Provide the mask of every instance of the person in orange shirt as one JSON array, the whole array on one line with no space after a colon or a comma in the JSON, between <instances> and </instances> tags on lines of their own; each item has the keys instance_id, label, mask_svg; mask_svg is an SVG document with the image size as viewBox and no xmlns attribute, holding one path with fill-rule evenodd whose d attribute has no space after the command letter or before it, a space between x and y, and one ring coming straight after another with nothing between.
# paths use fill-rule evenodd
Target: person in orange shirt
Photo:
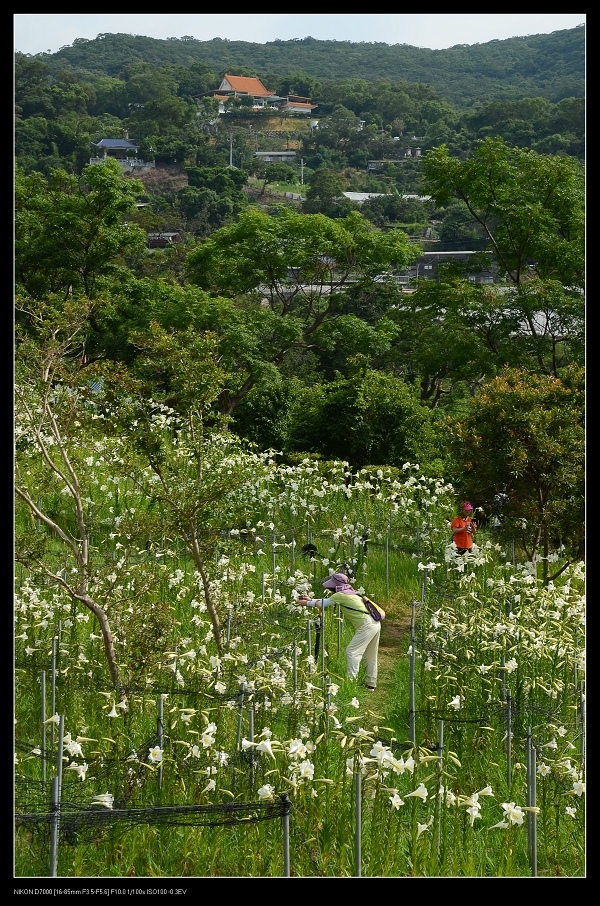
<instances>
[{"instance_id":1,"label":"person in orange shirt","mask_svg":"<svg viewBox=\"0 0 600 906\"><path fill-rule=\"evenodd\" d=\"M472 517L473 507L470 502L466 501L462 504L462 515L455 516L451 522L451 526L453 535L453 541L455 544L459 555L469 552L472 548L473 542L473 537L477 529L477 524Z\"/></svg>"}]
</instances>

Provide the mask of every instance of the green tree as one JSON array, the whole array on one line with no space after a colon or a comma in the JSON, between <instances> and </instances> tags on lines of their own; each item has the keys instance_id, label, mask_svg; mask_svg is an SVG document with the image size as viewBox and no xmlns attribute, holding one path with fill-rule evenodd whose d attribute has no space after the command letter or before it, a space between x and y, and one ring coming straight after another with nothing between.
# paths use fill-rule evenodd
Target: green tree
<instances>
[{"instance_id":1,"label":"green tree","mask_svg":"<svg viewBox=\"0 0 600 906\"><path fill-rule=\"evenodd\" d=\"M106 363L84 368L80 361L90 315L90 301L69 300L60 311L47 304L31 303L30 319L36 329L18 336L16 371L16 560L47 589L87 608L98 622L112 684L122 695L126 684L141 681L131 670L136 657L135 634L131 634L132 650L119 649L116 627L135 624L144 632L144 612L164 580L158 558L146 554L157 538L166 537L185 544L202 582L201 588L218 652L223 648L219 602L214 593L215 551L226 544L227 530L244 518L258 481L271 474L271 456L250 452L234 435L219 430L218 420L206 418L207 410L220 391L224 374L215 355L215 337L191 330L176 337L154 324L134 337L143 353L137 369L158 374L154 388L166 383L178 399L181 413L177 418L161 396L148 398L143 381ZM111 490L98 495L99 475L108 467ZM116 547L108 541L115 537L123 539Z\"/></svg>"},{"instance_id":2,"label":"green tree","mask_svg":"<svg viewBox=\"0 0 600 906\"><path fill-rule=\"evenodd\" d=\"M339 295L357 282L370 285L383 272L404 268L419 255L403 232L396 229L384 234L377 230L357 211L342 220L334 221L321 214L303 215L282 206L269 215L253 208L242 213L236 224L219 231L199 245L189 256L189 276L193 282L212 292L237 294L256 293L267 296L271 308L284 316L299 310L302 319L307 321L306 330L312 334L327 317L340 313Z\"/></svg>"},{"instance_id":3,"label":"green tree","mask_svg":"<svg viewBox=\"0 0 600 906\"><path fill-rule=\"evenodd\" d=\"M276 87L277 93L281 96L286 96L290 95L302 97L315 98L320 92L320 81L315 77L302 72L294 72L278 81Z\"/></svg>"},{"instance_id":4,"label":"green tree","mask_svg":"<svg viewBox=\"0 0 600 906\"><path fill-rule=\"evenodd\" d=\"M501 310L507 324L510 328L510 339L518 351L522 366L539 373L560 377L564 368L571 364L577 364L583 367L585 362L586 311L584 296L579 292L565 287L558 281L541 281L533 278L517 290L510 290L503 295L504 306Z\"/></svg>"},{"instance_id":5,"label":"green tree","mask_svg":"<svg viewBox=\"0 0 600 906\"><path fill-rule=\"evenodd\" d=\"M327 117L319 121L319 129L311 136L317 146L321 144L344 153L348 147L352 144L352 140L361 128L360 118L347 108L342 105L337 105Z\"/></svg>"},{"instance_id":6,"label":"green tree","mask_svg":"<svg viewBox=\"0 0 600 906\"><path fill-rule=\"evenodd\" d=\"M395 225L408 231L412 235L421 235L427 227L430 213L427 205L416 199L404 198L398 193L386 194L382 196L367 199L361 206L361 213L371 222L380 228L388 228ZM411 224L408 230L407 224Z\"/></svg>"},{"instance_id":7,"label":"green tree","mask_svg":"<svg viewBox=\"0 0 600 906\"><path fill-rule=\"evenodd\" d=\"M381 273L404 268L419 253L405 234L397 230L381 233L357 212L342 220L334 221L320 214L305 216L282 206L269 215L253 207L242 213L235 224L219 230L200 243L188 256L188 278L215 297L230 296L237 301L228 303L239 311L234 320L240 331L240 339L229 329L228 349L238 346L242 337L253 348L251 369L246 365L239 374L237 391L231 394L225 409L229 414L257 381L262 371L279 370L294 352L314 349L326 353L342 346L348 355L389 341L378 333L382 328L367 323L356 305L356 293L360 291L365 311L369 311L369 298L379 296L382 286L376 281ZM247 322L241 331L241 318Z\"/></svg>"},{"instance_id":8,"label":"green tree","mask_svg":"<svg viewBox=\"0 0 600 906\"><path fill-rule=\"evenodd\" d=\"M137 364L137 373L152 372L152 387L165 389L157 398L148 398L139 384L137 394L126 392L115 382L110 389L118 403L113 409L113 426L124 441L123 469L129 480L148 503L146 529L150 538L160 531L180 540L185 546L201 579L202 590L218 653L223 653L222 618L214 587L215 552L223 547L223 537L245 517L258 482L270 475L273 456L253 451L231 432L222 431L223 423L211 406L222 391L226 373L219 359L217 338L209 332L199 333L194 327L176 334L153 323L147 331L136 333L134 340L143 353ZM173 395L177 401L179 414L175 413L168 404Z\"/></svg>"},{"instance_id":9,"label":"green tree","mask_svg":"<svg viewBox=\"0 0 600 906\"><path fill-rule=\"evenodd\" d=\"M217 81L217 77L210 67L203 62L193 63L189 68L183 67L174 67L173 71L178 83L177 92L179 96L198 99L204 94L212 89Z\"/></svg>"},{"instance_id":10,"label":"green tree","mask_svg":"<svg viewBox=\"0 0 600 906\"><path fill-rule=\"evenodd\" d=\"M115 161L86 166L81 176L71 176L63 170L54 170L47 180L40 174L23 175L17 167L15 182L15 276L18 290L39 298L51 293L66 297L71 293L82 292L91 299L102 280L116 279L124 263L124 256L140 250L146 243L145 233L127 221L127 215L135 210L135 201L144 188L140 183L123 177L119 164Z\"/></svg>"},{"instance_id":11,"label":"green tree","mask_svg":"<svg viewBox=\"0 0 600 906\"><path fill-rule=\"evenodd\" d=\"M343 106L357 117L359 113L363 112L365 105L372 102L373 92L372 86L367 80L355 78L330 80L323 83L320 94L319 111L327 115L338 106Z\"/></svg>"},{"instance_id":12,"label":"green tree","mask_svg":"<svg viewBox=\"0 0 600 906\"><path fill-rule=\"evenodd\" d=\"M585 497L584 371L580 366L572 366L565 371L562 379L531 374L524 370L510 369L485 385L471 402L466 415L448 420L447 441L453 457L455 475L451 476L458 491L491 510L491 503L496 494L505 493L509 499L503 511L504 532L519 542L530 562L541 556L543 574L546 584L550 579L549 553L562 544L571 560L583 557L585 514Z\"/></svg>"},{"instance_id":13,"label":"green tree","mask_svg":"<svg viewBox=\"0 0 600 906\"><path fill-rule=\"evenodd\" d=\"M159 101L161 98L176 97L178 85L175 75L169 67L158 67L142 62L135 62L125 69L123 73L126 85L128 104L134 109L142 109L147 103Z\"/></svg>"},{"instance_id":14,"label":"green tree","mask_svg":"<svg viewBox=\"0 0 600 906\"><path fill-rule=\"evenodd\" d=\"M441 224L439 228L439 237L440 241L439 250L461 250L466 249L471 250L482 246L482 232L477 227L467 207L461 202L451 203L443 212Z\"/></svg>"},{"instance_id":15,"label":"green tree","mask_svg":"<svg viewBox=\"0 0 600 906\"><path fill-rule=\"evenodd\" d=\"M299 378L286 369L286 374L279 372L273 373L271 382L263 381L253 386L236 407L231 423L232 430L239 436L257 445L258 449L274 449L287 453L290 449L290 429L294 422L294 413L302 411L304 406L311 402L312 390Z\"/></svg>"},{"instance_id":16,"label":"green tree","mask_svg":"<svg viewBox=\"0 0 600 906\"><path fill-rule=\"evenodd\" d=\"M370 104L374 112L378 113L384 123L392 123L395 119L405 124L415 118L417 107L414 99L410 97L403 85L398 85L385 80L379 80L372 90Z\"/></svg>"},{"instance_id":17,"label":"green tree","mask_svg":"<svg viewBox=\"0 0 600 906\"><path fill-rule=\"evenodd\" d=\"M85 399L89 392L78 387L77 375L89 312L89 303L67 304L59 313L46 305L32 305L29 320L36 327L30 336L21 336L17 345L15 392L15 435L16 445L15 484L17 528L15 536L15 558L31 573L40 577L44 586L63 590L73 602L80 602L98 621L109 671L115 689L122 692L123 685L109 612L110 582L107 576L114 566L107 568L91 543L90 489L92 471L89 467L89 446L73 442L85 418ZM34 530L35 520L42 530Z\"/></svg>"},{"instance_id":18,"label":"green tree","mask_svg":"<svg viewBox=\"0 0 600 906\"><path fill-rule=\"evenodd\" d=\"M263 184L260 195L264 195L267 185L278 182L283 183L295 183L297 180L297 170L290 165L285 163L276 161L276 162L266 164L259 162L254 168L255 175L263 180Z\"/></svg>"},{"instance_id":19,"label":"green tree","mask_svg":"<svg viewBox=\"0 0 600 906\"><path fill-rule=\"evenodd\" d=\"M526 369L539 374L560 377L564 369L571 364L583 365L585 345L585 306L580 294L566 290L557 282L531 280L519 290L502 288L492 285L471 283L460 268L452 264L441 270L440 283L424 280L415 292L401 294L386 316L396 327L389 348L381 350L374 362L420 387L421 400L433 409L462 406L462 401L474 397L485 383L507 367Z\"/></svg>"},{"instance_id":20,"label":"green tree","mask_svg":"<svg viewBox=\"0 0 600 906\"><path fill-rule=\"evenodd\" d=\"M563 157L544 157L530 151L511 147L496 138L480 141L471 156L466 160L451 158L445 145L430 151L425 158L423 186L426 193L432 195L438 205L447 205L451 199L460 199L484 233L501 271L512 284L518 286L530 276L530 264L534 263L538 275L545 279L557 279L565 285L582 288L584 284L584 173L578 161Z\"/></svg>"},{"instance_id":21,"label":"green tree","mask_svg":"<svg viewBox=\"0 0 600 906\"><path fill-rule=\"evenodd\" d=\"M429 410L421 404L416 393L408 384L392 375L366 369L366 358L358 356L354 359L351 377L340 377L326 385L308 387L292 401L288 441L289 449L302 452L316 452L326 459L337 459L348 462L356 469L368 466L385 466L401 467L406 462L419 463L422 469L431 468L438 457L438 447L435 427Z\"/></svg>"},{"instance_id":22,"label":"green tree","mask_svg":"<svg viewBox=\"0 0 600 906\"><path fill-rule=\"evenodd\" d=\"M44 169L44 163L52 155L52 167L60 167L60 161L52 143L50 125L47 119L41 116L32 116L24 120L17 119L15 123L14 142L14 151L17 164L23 173Z\"/></svg>"},{"instance_id":23,"label":"green tree","mask_svg":"<svg viewBox=\"0 0 600 906\"><path fill-rule=\"evenodd\" d=\"M129 114L126 85L123 79L111 77L102 77L93 83L95 95L93 103L90 107L90 112L97 117L108 114L116 117L120 120L125 120Z\"/></svg>"},{"instance_id":24,"label":"green tree","mask_svg":"<svg viewBox=\"0 0 600 906\"><path fill-rule=\"evenodd\" d=\"M187 230L192 232L199 237L205 237L233 220L240 209L228 195L221 195L209 188L197 188L189 186L178 192L176 201L177 205L185 215Z\"/></svg>"},{"instance_id":25,"label":"green tree","mask_svg":"<svg viewBox=\"0 0 600 906\"><path fill-rule=\"evenodd\" d=\"M494 101L466 117L465 121L474 132L477 138L482 138L487 134L500 138L510 144L522 144L524 136L529 132L533 134L544 134L552 114L553 105L545 99L540 97L512 100Z\"/></svg>"},{"instance_id":26,"label":"green tree","mask_svg":"<svg viewBox=\"0 0 600 906\"><path fill-rule=\"evenodd\" d=\"M179 131L185 132L187 127L191 124L194 114L194 106L187 100L169 95L165 95L148 101L141 107L133 111L128 119L128 122L140 141L149 135L166 136L170 134L177 141L183 141Z\"/></svg>"},{"instance_id":27,"label":"green tree","mask_svg":"<svg viewBox=\"0 0 600 906\"><path fill-rule=\"evenodd\" d=\"M493 358L493 367L500 369L506 365L534 368L538 373L558 376L567 364L582 361L585 319L584 286L584 184L582 168L577 160L560 157L547 158L530 151L510 148L503 141L490 139L479 143L473 155L467 160L452 159L444 146L429 153L424 163L424 185L438 203L445 204L453 198L459 199L487 240L487 249L509 285L504 288L481 291L479 303L470 289L462 290L452 278L443 292L446 299L468 297L476 304L465 309ZM456 308L444 302L440 323L446 326L448 311ZM419 305L423 294L419 293L415 303Z\"/></svg>"},{"instance_id":28,"label":"green tree","mask_svg":"<svg viewBox=\"0 0 600 906\"><path fill-rule=\"evenodd\" d=\"M258 384L270 384L278 379L279 369L289 352L302 342L302 324L298 319L282 317L261 303L261 298L236 300L209 294L189 284L181 286L161 277L152 279L142 278L125 283L111 294L111 303L97 312L93 323L94 331L88 342L88 354L95 359L101 356L126 363L129 368L134 368L140 355L140 345L131 338L154 322L163 329L183 338L188 330L213 336L217 344L220 367L226 374L216 407L223 416L230 416L252 387ZM144 379L151 382L146 388L148 395L168 393L169 404L179 411L176 391L171 387L168 374L164 371L157 387L153 385L151 372L144 372Z\"/></svg>"},{"instance_id":29,"label":"green tree","mask_svg":"<svg viewBox=\"0 0 600 906\"><path fill-rule=\"evenodd\" d=\"M85 116L94 99L94 93L89 85L83 85L70 80L65 82L60 82L52 86L51 91L51 95L54 109L58 117L64 116L70 114L74 114L78 116Z\"/></svg>"},{"instance_id":30,"label":"green tree","mask_svg":"<svg viewBox=\"0 0 600 906\"><path fill-rule=\"evenodd\" d=\"M515 365L515 344L511 340L511 330L515 324L504 315L504 299L493 292L489 287L473 285L461 278L439 284L426 280L415 292L402 294L387 317L397 328L389 349L376 360L379 365L419 388L420 400L433 409L459 405L462 400L475 395L484 380L495 376L499 367L508 361Z\"/></svg>"},{"instance_id":31,"label":"green tree","mask_svg":"<svg viewBox=\"0 0 600 906\"><path fill-rule=\"evenodd\" d=\"M306 190L306 198L310 201L318 200L320 202L330 203L342 196L344 188L344 183L340 174L332 169L326 167L322 167L315 171L310 178Z\"/></svg>"},{"instance_id":32,"label":"green tree","mask_svg":"<svg viewBox=\"0 0 600 906\"><path fill-rule=\"evenodd\" d=\"M17 52L15 56L14 75L14 95L15 111L18 118L26 119L32 116L49 118L55 115L49 77L51 70L47 63L42 60Z\"/></svg>"},{"instance_id":33,"label":"green tree","mask_svg":"<svg viewBox=\"0 0 600 906\"><path fill-rule=\"evenodd\" d=\"M330 166L321 166L309 176L306 191L306 199L302 205L303 213L309 215L322 214L333 219L344 218L356 207L353 202L343 196L345 182L341 174Z\"/></svg>"},{"instance_id":34,"label":"green tree","mask_svg":"<svg viewBox=\"0 0 600 906\"><path fill-rule=\"evenodd\" d=\"M186 171L188 176L189 185L198 188L207 188L220 195L229 197L234 201L239 204L243 196L241 190L247 183L247 172L224 167L188 167Z\"/></svg>"}]
</instances>

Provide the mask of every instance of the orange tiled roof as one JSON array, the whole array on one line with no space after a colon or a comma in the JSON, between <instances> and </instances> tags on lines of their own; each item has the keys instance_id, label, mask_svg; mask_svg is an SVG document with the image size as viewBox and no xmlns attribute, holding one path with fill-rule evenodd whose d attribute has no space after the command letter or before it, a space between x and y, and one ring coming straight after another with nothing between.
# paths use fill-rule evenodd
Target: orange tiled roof
<instances>
[{"instance_id":1,"label":"orange tiled roof","mask_svg":"<svg viewBox=\"0 0 600 906\"><path fill-rule=\"evenodd\" d=\"M218 90L228 90L228 86L230 86L229 90L245 93L257 97L263 96L266 97L272 96L273 92L267 89L258 78L236 76L225 74L224 78Z\"/></svg>"}]
</instances>

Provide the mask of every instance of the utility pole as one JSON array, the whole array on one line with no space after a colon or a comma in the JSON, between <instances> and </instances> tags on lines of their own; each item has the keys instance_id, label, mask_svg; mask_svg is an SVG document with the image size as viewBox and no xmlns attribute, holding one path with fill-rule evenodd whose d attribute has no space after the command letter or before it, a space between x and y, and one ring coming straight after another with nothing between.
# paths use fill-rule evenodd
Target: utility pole
<instances>
[{"instance_id":1,"label":"utility pole","mask_svg":"<svg viewBox=\"0 0 600 906\"><path fill-rule=\"evenodd\" d=\"M304 163L303 159L302 157L300 161L301 167L301 185L303 185L304 181L303 179Z\"/></svg>"},{"instance_id":2,"label":"utility pole","mask_svg":"<svg viewBox=\"0 0 600 906\"><path fill-rule=\"evenodd\" d=\"M234 134L230 133L230 148L229 163L229 167L233 169L233 160L232 145L233 135Z\"/></svg>"}]
</instances>

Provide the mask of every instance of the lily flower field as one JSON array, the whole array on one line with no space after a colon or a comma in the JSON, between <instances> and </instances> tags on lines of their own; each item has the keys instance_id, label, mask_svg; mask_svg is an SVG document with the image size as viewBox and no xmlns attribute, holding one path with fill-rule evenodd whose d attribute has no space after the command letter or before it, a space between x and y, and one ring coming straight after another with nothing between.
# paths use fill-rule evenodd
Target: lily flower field
<instances>
[{"instance_id":1,"label":"lily flower field","mask_svg":"<svg viewBox=\"0 0 600 906\"><path fill-rule=\"evenodd\" d=\"M205 510L194 515L194 535L155 503L156 469L127 469L119 441L92 444L70 462L80 481L40 481L44 466L32 458L29 499L36 503L28 522L29 556L17 562L15 585L15 875L19 877L517 877L585 877L585 576L583 563L570 564L545 586L538 577L538 564L520 562L509 540L482 528L471 554L458 556L448 527L456 501L451 485L421 474L418 465L353 472L345 462L280 464L275 456L232 455L217 439L206 447L203 479L218 489L211 507L236 519L216 531ZM335 608L327 608L322 623L295 602L301 593L321 593L323 579L342 568L386 610L381 643L395 624L406 627L373 692L346 678L344 649L351 637ZM110 666L100 614L108 619L116 663ZM173 467L170 492L183 499L189 491ZM234 510L229 506L226 476L236 483ZM190 555L196 539L208 557ZM85 541L86 561L76 559Z\"/></svg>"}]
</instances>

